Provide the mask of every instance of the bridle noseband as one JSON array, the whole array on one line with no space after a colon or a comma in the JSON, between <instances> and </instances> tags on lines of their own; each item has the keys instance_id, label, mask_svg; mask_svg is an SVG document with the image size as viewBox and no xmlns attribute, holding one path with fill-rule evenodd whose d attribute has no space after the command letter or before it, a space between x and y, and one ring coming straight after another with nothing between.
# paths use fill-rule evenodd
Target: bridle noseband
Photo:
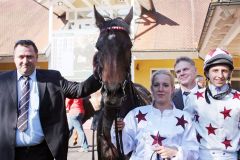
<instances>
[{"instance_id":1,"label":"bridle noseband","mask_svg":"<svg viewBox=\"0 0 240 160\"><path fill-rule=\"evenodd\" d=\"M123 94L122 95L120 98L121 98L121 104L127 97L127 95L125 89L130 77L130 73L127 73L127 75L125 79L123 79L125 80L121 82L120 85L121 90ZM104 86L107 84L101 80L103 79L99 80L102 85L101 90L101 91L104 90L106 90L106 92L109 92L105 89L104 88ZM115 107L113 108L117 108L119 107Z\"/></svg>"}]
</instances>

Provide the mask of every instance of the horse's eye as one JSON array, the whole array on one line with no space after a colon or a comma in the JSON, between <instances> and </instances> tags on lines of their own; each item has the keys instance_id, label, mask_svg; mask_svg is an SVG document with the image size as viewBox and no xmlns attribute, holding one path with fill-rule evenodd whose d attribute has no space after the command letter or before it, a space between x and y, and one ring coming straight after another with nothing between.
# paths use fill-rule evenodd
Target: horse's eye
<instances>
[{"instance_id":1,"label":"horse's eye","mask_svg":"<svg viewBox=\"0 0 240 160\"><path fill-rule=\"evenodd\" d=\"M101 51L103 47L103 44L102 46L100 42L99 44L95 46L98 51L101 52Z\"/></svg>"}]
</instances>

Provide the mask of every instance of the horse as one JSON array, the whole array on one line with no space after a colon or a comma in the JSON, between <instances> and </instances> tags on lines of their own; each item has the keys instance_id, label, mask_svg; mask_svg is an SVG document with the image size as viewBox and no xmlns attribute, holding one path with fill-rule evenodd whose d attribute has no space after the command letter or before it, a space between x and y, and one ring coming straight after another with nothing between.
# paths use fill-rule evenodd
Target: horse
<instances>
[{"instance_id":1,"label":"horse","mask_svg":"<svg viewBox=\"0 0 240 160\"><path fill-rule=\"evenodd\" d=\"M131 66L131 54L132 42L129 35L130 31L130 24L133 17L133 8L131 8L129 12L125 18L117 18L113 19L109 18L106 21L103 16L98 12L94 5L94 12L96 24L100 31L100 33L96 43L96 48L97 50L94 56L93 60L95 71L94 75L98 77L102 84L101 91L102 99L101 106L102 110L100 116L97 129L97 142L98 160L123 160L128 158L124 154L123 150L123 146L121 138L121 131L118 131L118 127L115 127L116 141L116 146L112 143L111 138L111 128L114 121L116 122L117 118L124 118L129 111L136 107L148 104L150 104L151 100L151 95L149 91L142 86L138 84L134 84L131 80L130 68Z\"/></svg>"}]
</instances>

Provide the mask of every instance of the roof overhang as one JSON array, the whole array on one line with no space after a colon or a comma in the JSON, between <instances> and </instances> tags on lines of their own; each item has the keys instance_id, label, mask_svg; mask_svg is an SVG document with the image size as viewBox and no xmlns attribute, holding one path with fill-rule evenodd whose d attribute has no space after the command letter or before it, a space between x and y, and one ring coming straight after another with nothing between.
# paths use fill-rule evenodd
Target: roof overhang
<instances>
[{"instance_id":1,"label":"roof overhang","mask_svg":"<svg viewBox=\"0 0 240 160\"><path fill-rule=\"evenodd\" d=\"M204 58L207 53L211 50L218 47L224 49L225 49L233 55L233 57L238 57L240 58L240 23L240 1L238 0L218 0L218 1L210 3L204 25L201 35L198 47L200 57Z\"/></svg>"}]
</instances>

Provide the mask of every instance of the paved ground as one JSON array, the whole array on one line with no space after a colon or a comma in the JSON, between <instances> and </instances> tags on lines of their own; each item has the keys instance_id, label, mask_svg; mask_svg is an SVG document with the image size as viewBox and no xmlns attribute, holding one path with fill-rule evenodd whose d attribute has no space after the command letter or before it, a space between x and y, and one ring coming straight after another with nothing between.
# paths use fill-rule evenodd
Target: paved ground
<instances>
[{"instance_id":1,"label":"paved ground","mask_svg":"<svg viewBox=\"0 0 240 160\"><path fill-rule=\"evenodd\" d=\"M72 146L72 139L70 139L69 144L68 156L68 160L92 160L92 139L93 131L90 129L91 125L91 119L89 120L85 123L83 127L86 135L87 136L88 144L90 145L89 150L89 152L78 152L78 151L80 147L76 146ZM95 155L95 160L97 160L96 141L96 132L95 134L95 141L94 145L95 144L94 148L95 152L94 151Z\"/></svg>"}]
</instances>

